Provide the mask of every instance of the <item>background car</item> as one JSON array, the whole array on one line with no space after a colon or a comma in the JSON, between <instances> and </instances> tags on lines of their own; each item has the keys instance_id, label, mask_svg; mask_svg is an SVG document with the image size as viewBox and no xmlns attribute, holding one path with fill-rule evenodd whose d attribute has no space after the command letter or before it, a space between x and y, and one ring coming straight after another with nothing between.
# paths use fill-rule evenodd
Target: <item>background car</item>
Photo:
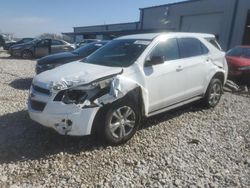
<instances>
[{"instance_id":1,"label":"background car","mask_svg":"<svg viewBox=\"0 0 250 188\"><path fill-rule=\"evenodd\" d=\"M76 48L80 48L79 47L87 44L89 43L102 41L98 39L86 39L80 42L75 43Z\"/></svg>"},{"instance_id":2,"label":"background car","mask_svg":"<svg viewBox=\"0 0 250 188\"><path fill-rule=\"evenodd\" d=\"M27 43L20 44L14 45L9 48L9 53L13 56L21 57L25 59L30 59L34 57L42 57L51 54L53 54L61 52L71 51L75 49L74 45L62 40L48 39L35 39Z\"/></svg>"},{"instance_id":3,"label":"background car","mask_svg":"<svg viewBox=\"0 0 250 188\"><path fill-rule=\"evenodd\" d=\"M17 41L14 41L6 42L4 46L3 45L4 50L8 50L11 46L18 44L21 44L29 42L35 39L33 38L24 38L20 40L16 42Z\"/></svg>"},{"instance_id":4,"label":"background car","mask_svg":"<svg viewBox=\"0 0 250 188\"><path fill-rule=\"evenodd\" d=\"M38 74L47 70L49 70L61 65L74 61L79 60L85 57L86 57L101 47L105 45L108 41L101 41L99 42L93 42L83 46L71 52L64 52L46 56L42 58L37 61L36 69L36 73Z\"/></svg>"},{"instance_id":5,"label":"background car","mask_svg":"<svg viewBox=\"0 0 250 188\"><path fill-rule=\"evenodd\" d=\"M234 77L240 77L249 76L250 78L250 46L239 46L229 50L226 54L226 59L228 63L229 69L229 76Z\"/></svg>"},{"instance_id":6,"label":"background car","mask_svg":"<svg viewBox=\"0 0 250 188\"><path fill-rule=\"evenodd\" d=\"M5 40L3 36L4 35L0 35L0 47L4 46L5 44Z\"/></svg>"}]
</instances>

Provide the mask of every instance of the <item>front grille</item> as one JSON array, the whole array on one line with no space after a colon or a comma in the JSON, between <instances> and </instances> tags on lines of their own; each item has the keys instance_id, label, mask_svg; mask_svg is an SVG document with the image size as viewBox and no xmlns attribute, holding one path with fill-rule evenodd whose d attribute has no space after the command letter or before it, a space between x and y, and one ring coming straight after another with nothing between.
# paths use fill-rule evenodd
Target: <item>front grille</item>
<instances>
[{"instance_id":1,"label":"front grille","mask_svg":"<svg viewBox=\"0 0 250 188\"><path fill-rule=\"evenodd\" d=\"M44 109L46 105L46 103L38 101L32 100L30 100L30 102L31 108L37 111L41 111L41 113Z\"/></svg>"},{"instance_id":2,"label":"front grille","mask_svg":"<svg viewBox=\"0 0 250 188\"><path fill-rule=\"evenodd\" d=\"M50 95L50 90L42 88L38 86L34 85L32 85L34 90L37 92L42 93L48 95Z\"/></svg>"}]
</instances>

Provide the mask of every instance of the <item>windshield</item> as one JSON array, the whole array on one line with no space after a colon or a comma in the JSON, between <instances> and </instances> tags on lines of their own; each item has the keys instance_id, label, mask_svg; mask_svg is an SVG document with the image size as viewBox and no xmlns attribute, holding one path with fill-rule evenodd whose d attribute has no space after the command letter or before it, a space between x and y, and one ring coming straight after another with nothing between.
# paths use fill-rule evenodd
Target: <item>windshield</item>
<instances>
[{"instance_id":1,"label":"windshield","mask_svg":"<svg viewBox=\"0 0 250 188\"><path fill-rule=\"evenodd\" d=\"M99 43L93 42L95 43L91 43L78 48L79 49L74 50L72 53L74 53L78 54L83 57L86 57L101 47L107 43L105 42Z\"/></svg>"},{"instance_id":2,"label":"windshield","mask_svg":"<svg viewBox=\"0 0 250 188\"><path fill-rule=\"evenodd\" d=\"M237 47L235 48L234 48L230 50L227 52L227 56L240 57L250 58L250 48L247 48Z\"/></svg>"},{"instance_id":3,"label":"windshield","mask_svg":"<svg viewBox=\"0 0 250 188\"><path fill-rule=\"evenodd\" d=\"M84 62L92 64L115 67L127 67L134 63L135 61L141 54L150 43L152 41L146 40L126 39L123 39L119 40L114 40L110 42L102 48L91 55L88 58L84 59Z\"/></svg>"}]
</instances>

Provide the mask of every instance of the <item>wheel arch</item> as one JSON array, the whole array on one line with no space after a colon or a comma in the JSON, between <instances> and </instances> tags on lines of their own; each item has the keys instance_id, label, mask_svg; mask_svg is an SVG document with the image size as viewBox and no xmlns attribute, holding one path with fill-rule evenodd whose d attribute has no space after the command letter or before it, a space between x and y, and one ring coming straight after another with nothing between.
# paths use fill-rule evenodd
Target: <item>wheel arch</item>
<instances>
[{"instance_id":1,"label":"wheel arch","mask_svg":"<svg viewBox=\"0 0 250 188\"><path fill-rule=\"evenodd\" d=\"M223 70L218 70L220 71L217 71L213 73L209 76L207 80L208 80L205 88L204 93L205 94L210 84L212 79L215 78L221 79L219 80L223 83L221 84L224 85L227 78L226 77L225 72L221 71Z\"/></svg>"},{"instance_id":2,"label":"wheel arch","mask_svg":"<svg viewBox=\"0 0 250 188\"><path fill-rule=\"evenodd\" d=\"M212 78L211 77L211 81L213 78L217 78L222 82L223 86L225 82L226 77L225 79L225 74L222 72L216 72Z\"/></svg>"},{"instance_id":3,"label":"wheel arch","mask_svg":"<svg viewBox=\"0 0 250 188\"><path fill-rule=\"evenodd\" d=\"M91 130L91 134L93 134L98 133L99 127L101 123L103 120L105 113L112 104L119 101L124 100L128 100L132 101L133 105L134 103L138 109L139 113L139 115L140 121L145 115L145 106L143 98L142 90L139 86L130 91L125 95L123 97L113 101L113 102L106 104L99 109L95 116Z\"/></svg>"}]
</instances>

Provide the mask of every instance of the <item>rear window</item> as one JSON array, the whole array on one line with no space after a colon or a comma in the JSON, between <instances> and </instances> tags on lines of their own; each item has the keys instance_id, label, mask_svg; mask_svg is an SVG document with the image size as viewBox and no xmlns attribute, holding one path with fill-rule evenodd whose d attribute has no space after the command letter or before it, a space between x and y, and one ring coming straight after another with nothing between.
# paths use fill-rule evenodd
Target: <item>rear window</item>
<instances>
[{"instance_id":1,"label":"rear window","mask_svg":"<svg viewBox=\"0 0 250 188\"><path fill-rule=\"evenodd\" d=\"M178 39L179 44L180 54L181 58L185 58L197 56L198 56L209 53L207 47L198 40L199 39L193 38L180 38L182 39Z\"/></svg>"},{"instance_id":2,"label":"rear window","mask_svg":"<svg viewBox=\"0 0 250 188\"><path fill-rule=\"evenodd\" d=\"M206 38L207 41L215 47L220 50L222 50L222 49L219 44L216 40L215 38Z\"/></svg>"},{"instance_id":3,"label":"rear window","mask_svg":"<svg viewBox=\"0 0 250 188\"><path fill-rule=\"evenodd\" d=\"M238 47L234 48L228 51L226 55L229 56L237 57L241 57L250 58L250 48L247 48Z\"/></svg>"}]
</instances>

